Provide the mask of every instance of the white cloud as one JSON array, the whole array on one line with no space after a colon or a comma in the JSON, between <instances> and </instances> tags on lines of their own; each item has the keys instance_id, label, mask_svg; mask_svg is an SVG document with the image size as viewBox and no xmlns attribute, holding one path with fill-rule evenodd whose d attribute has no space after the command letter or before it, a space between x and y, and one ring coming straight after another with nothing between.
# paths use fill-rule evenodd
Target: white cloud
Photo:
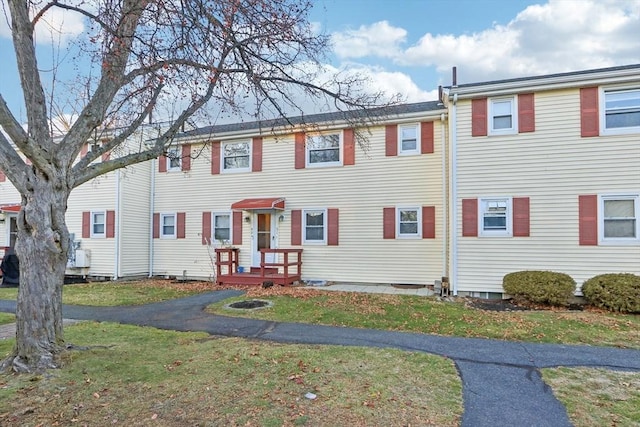
<instances>
[{"instance_id":1,"label":"white cloud","mask_svg":"<svg viewBox=\"0 0 640 427\"><path fill-rule=\"evenodd\" d=\"M396 65L403 66L434 67L449 80L451 66L458 66L459 83L605 67L640 62L640 0L551 0L545 4L528 6L506 25L495 25L483 31L470 34L424 34L416 44L405 49L400 48L407 34L403 29L392 27L385 21L350 32L345 32L334 35L336 54L342 58L360 58L366 56L391 59Z\"/></svg>"},{"instance_id":2,"label":"white cloud","mask_svg":"<svg viewBox=\"0 0 640 427\"><path fill-rule=\"evenodd\" d=\"M332 40L334 51L339 58L359 58L367 56L376 56L394 58L401 50L400 46L405 40L408 31L401 28L391 26L387 21L381 21L368 26L361 26L356 30L350 30L333 34Z\"/></svg>"},{"instance_id":3,"label":"white cloud","mask_svg":"<svg viewBox=\"0 0 640 427\"><path fill-rule=\"evenodd\" d=\"M64 10L56 7L52 7L45 13L37 23L35 29L34 39L37 44L48 44L53 41L64 45L71 39L75 38L85 30L84 19L80 14ZM11 38L10 20L8 6L6 0L1 0L0 5L0 11L3 11L0 21L0 37ZM35 16L34 10L30 16Z\"/></svg>"}]
</instances>

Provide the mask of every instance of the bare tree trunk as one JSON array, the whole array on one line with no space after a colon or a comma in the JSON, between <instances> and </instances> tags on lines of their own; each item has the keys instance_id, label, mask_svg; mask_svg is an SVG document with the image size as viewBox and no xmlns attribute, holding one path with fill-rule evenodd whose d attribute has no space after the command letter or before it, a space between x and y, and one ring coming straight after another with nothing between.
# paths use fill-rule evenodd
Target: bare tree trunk
<instances>
[{"instance_id":1,"label":"bare tree trunk","mask_svg":"<svg viewBox=\"0 0 640 427\"><path fill-rule=\"evenodd\" d=\"M31 191L23 196L23 205L18 222L18 234L16 250L20 263L20 282L16 314L17 328L16 332L17 344L13 355L5 361L5 367L10 366L17 372L37 372L52 368L58 367L57 357L63 348L62 292L68 249L68 231L64 218L69 192L64 184L60 185L62 180L55 184L56 178L34 173L31 183Z\"/></svg>"}]
</instances>

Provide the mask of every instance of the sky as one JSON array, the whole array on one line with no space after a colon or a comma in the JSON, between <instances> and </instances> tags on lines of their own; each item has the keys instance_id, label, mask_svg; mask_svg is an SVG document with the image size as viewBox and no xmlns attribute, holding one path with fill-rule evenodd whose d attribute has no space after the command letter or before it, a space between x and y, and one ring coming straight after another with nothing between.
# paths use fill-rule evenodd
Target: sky
<instances>
[{"instance_id":1,"label":"sky","mask_svg":"<svg viewBox=\"0 0 640 427\"><path fill-rule=\"evenodd\" d=\"M448 86L452 84L452 67L457 67L458 84L640 63L640 0L336 0L315 0L310 19L314 26L332 36L333 48L327 57L328 65L335 68L357 70L369 77L372 90L385 90L389 93L401 93L408 103L436 99L438 85ZM21 109L21 93L7 21L3 15L7 0L0 1L0 92L19 120L24 118ZM82 21L68 15L60 18L69 37L83 31ZM46 30L37 35L37 42L47 43ZM69 63L63 72L73 73L73 66Z\"/></svg>"}]
</instances>

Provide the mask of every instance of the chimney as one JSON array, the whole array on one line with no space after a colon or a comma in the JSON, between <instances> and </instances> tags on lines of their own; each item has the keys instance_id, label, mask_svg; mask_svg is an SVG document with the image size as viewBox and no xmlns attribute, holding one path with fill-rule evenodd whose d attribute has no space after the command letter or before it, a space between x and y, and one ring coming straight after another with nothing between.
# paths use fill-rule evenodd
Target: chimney
<instances>
[{"instance_id":1,"label":"chimney","mask_svg":"<svg viewBox=\"0 0 640 427\"><path fill-rule=\"evenodd\" d=\"M452 86L455 87L457 86L457 67L455 66L453 67L452 68Z\"/></svg>"}]
</instances>

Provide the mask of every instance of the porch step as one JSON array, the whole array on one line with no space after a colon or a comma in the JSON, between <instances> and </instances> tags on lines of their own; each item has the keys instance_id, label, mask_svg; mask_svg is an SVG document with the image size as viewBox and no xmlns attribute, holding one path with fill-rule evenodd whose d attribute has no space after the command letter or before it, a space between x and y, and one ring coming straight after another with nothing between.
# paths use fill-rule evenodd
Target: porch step
<instances>
[{"instance_id":1,"label":"porch step","mask_svg":"<svg viewBox=\"0 0 640 427\"><path fill-rule=\"evenodd\" d=\"M277 268L269 267L264 269L266 275L267 274L276 274L278 273L278 269ZM255 273L260 274L261 272L261 268L259 267L251 267L250 269L250 273Z\"/></svg>"}]
</instances>

